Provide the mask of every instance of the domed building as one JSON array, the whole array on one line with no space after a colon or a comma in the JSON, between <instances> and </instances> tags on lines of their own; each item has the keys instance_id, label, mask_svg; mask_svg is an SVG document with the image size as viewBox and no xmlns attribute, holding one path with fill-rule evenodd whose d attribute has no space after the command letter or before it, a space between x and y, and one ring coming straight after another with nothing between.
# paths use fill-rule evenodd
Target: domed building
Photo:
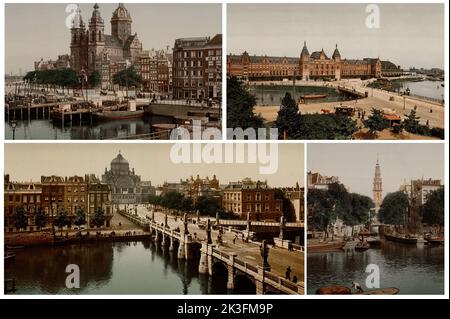
<instances>
[{"instance_id":1,"label":"domed building","mask_svg":"<svg viewBox=\"0 0 450 319\"><path fill-rule=\"evenodd\" d=\"M112 204L140 204L149 202L150 195L156 193L150 181L142 181L140 176L135 174L134 168L130 169L129 163L120 152L111 162L109 171L106 167L105 172L102 176L102 182L110 185L112 192Z\"/></svg>"}]
</instances>

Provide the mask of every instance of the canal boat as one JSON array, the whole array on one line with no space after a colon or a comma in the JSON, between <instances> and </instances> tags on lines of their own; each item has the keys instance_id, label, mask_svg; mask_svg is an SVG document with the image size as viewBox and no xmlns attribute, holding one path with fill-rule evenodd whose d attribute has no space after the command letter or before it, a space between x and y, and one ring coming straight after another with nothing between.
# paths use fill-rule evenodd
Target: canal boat
<instances>
[{"instance_id":1,"label":"canal boat","mask_svg":"<svg viewBox=\"0 0 450 319\"><path fill-rule=\"evenodd\" d=\"M312 244L308 243L307 245L307 249L308 253L311 252L321 252L338 251L343 249L347 242L341 241L338 242L335 242L317 243Z\"/></svg>"},{"instance_id":2,"label":"canal boat","mask_svg":"<svg viewBox=\"0 0 450 319\"><path fill-rule=\"evenodd\" d=\"M372 238L374 239L368 239L367 241L371 249L372 248L379 248L381 245L381 240L376 238Z\"/></svg>"},{"instance_id":3,"label":"canal boat","mask_svg":"<svg viewBox=\"0 0 450 319\"><path fill-rule=\"evenodd\" d=\"M370 248L370 244L366 241L361 241L356 244L354 249L356 250L354 251L364 251L369 249Z\"/></svg>"},{"instance_id":4,"label":"canal boat","mask_svg":"<svg viewBox=\"0 0 450 319\"><path fill-rule=\"evenodd\" d=\"M417 244L418 238L410 235L398 235L388 234L384 234L384 236L387 240L400 243L409 244Z\"/></svg>"},{"instance_id":5,"label":"canal boat","mask_svg":"<svg viewBox=\"0 0 450 319\"><path fill-rule=\"evenodd\" d=\"M137 110L133 111L125 110L101 110L103 111L96 112L95 115L99 121L105 121L118 120L131 119L139 119L143 118L144 114L144 110Z\"/></svg>"},{"instance_id":6,"label":"canal boat","mask_svg":"<svg viewBox=\"0 0 450 319\"><path fill-rule=\"evenodd\" d=\"M354 294L361 295L396 295L398 294L400 290L397 288L393 287L389 287L387 288L383 288L366 291L360 293L356 293Z\"/></svg>"},{"instance_id":7,"label":"canal boat","mask_svg":"<svg viewBox=\"0 0 450 319\"><path fill-rule=\"evenodd\" d=\"M426 237L424 238L429 244L434 245L444 245L444 237Z\"/></svg>"},{"instance_id":8,"label":"canal boat","mask_svg":"<svg viewBox=\"0 0 450 319\"><path fill-rule=\"evenodd\" d=\"M304 100L321 99L325 98L328 96L325 94L313 94L309 95L303 95L299 97Z\"/></svg>"}]
</instances>

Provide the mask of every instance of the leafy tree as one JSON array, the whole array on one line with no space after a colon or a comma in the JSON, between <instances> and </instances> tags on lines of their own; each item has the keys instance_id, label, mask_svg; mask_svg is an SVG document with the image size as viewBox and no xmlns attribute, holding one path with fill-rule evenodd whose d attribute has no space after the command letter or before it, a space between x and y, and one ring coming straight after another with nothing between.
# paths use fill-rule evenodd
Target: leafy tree
<instances>
[{"instance_id":1,"label":"leafy tree","mask_svg":"<svg viewBox=\"0 0 450 319\"><path fill-rule=\"evenodd\" d=\"M400 225L405 223L405 217L407 216L410 206L408 197L405 193L401 191L391 193L387 194L382 203L380 207L378 215L381 222L385 224L396 225Z\"/></svg>"},{"instance_id":2,"label":"leafy tree","mask_svg":"<svg viewBox=\"0 0 450 319\"><path fill-rule=\"evenodd\" d=\"M275 199L281 199L282 201L283 215L287 223L288 222L292 222L296 221L295 209L291 201L286 197L284 191L276 187L275 192Z\"/></svg>"},{"instance_id":3,"label":"leafy tree","mask_svg":"<svg viewBox=\"0 0 450 319\"><path fill-rule=\"evenodd\" d=\"M368 118L368 119L363 122L365 127L368 128L370 134L375 135L376 137L377 132L379 132L389 127L389 121L384 118L382 111L374 108L372 108L371 113L371 114Z\"/></svg>"},{"instance_id":4,"label":"leafy tree","mask_svg":"<svg viewBox=\"0 0 450 319\"><path fill-rule=\"evenodd\" d=\"M161 205L169 209L180 210L182 206L182 202L184 198L183 194L180 193L175 191L170 191L163 195L162 199L161 200Z\"/></svg>"},{"instance_id":5,"label":"leafy tree","mask_svg":"<svg viewBox=\"0 0 450 319\"><path fill-rule=\"evenodd\" d=\"M279 131L279 138L283 139L286 132L286 138L296 138L298 134L300 127L301 123L299 111L296 101L291 97L290 93L286 92L281 104L275 124Z\"/></svg>"},{"instance_id":6,"label":"leafy tree","mask_svg":"<svg viewBox=\"0 0 450 319\"><path fill-rule=\"evenodd\" d=\"M419 133L419 131L421 128L419 122L420 117L418 117L416 116L416 112L415 110L411 110L409 115L406 115L405 113L406 118L403 121L403 126L405 130L411 133L415 134Z\"/></svg>"},{"instance_id":7,"label":"leafy tree","mask_svg":"<svg viewBox=\"0 0 450 319\"><path fill-rule=\"evenodd\" d=\"M97 227L102 227L104 224L106 219L105 215L105 211L101 207L97 207L95 210L90 222L91 222L91 225Z\"/></svg>"},{"instance_id":8,"label":"leafy tree","mask_svg":"<svg viewBox=\"0 0 450 319\"><path fill-rule=\"evenodd\" d=\"M224 213L223 209L217 200L214 198L206 196L199 196L196 201L194 208L194 209L199 211L200 215L206 215L210 216L215 217L217 212L219 212L219 216L224 215Z\"/></svg>"},{"instance_id":9,"label":"leafy tree","mask_svg":"<svg viewBox=\"0 0 450 319\"><path fill-rule=\"evenodd\" d=\"M372 199L366 196L355 193L349 193L350 205L350 210L343 215L342 219L346 225L352 227L352 234L353 232L353 226L357 225L366 224L369 220L370 215L370 211L374 206Z\"/></svg>"},{"instance_id":10,"label":"leafy tree","mask_svg":"<svg viewBox=\"0 0 450 319\"><path fill-rule=\"evenodd\" d=\"M79 227L79 226L87 224L86 223L86 215L83 209L79 207L76 210L76 215L74 220L74 224Z\"/></svg>"},{"instance_id":11,"label":"leafy tree","mask_svg":"<svg viewBox=\"0 0 450 319\"><path fill-rule=\"evenodd\" d=\"M334 202L330 197L327 190L317 189L308 190L307 196L308 210L310 210L312 218L311 222L313 227L318 230L323 231L325 235L324 238L328 238L328 230L329 226L336 220L336 214L334 210Z\"/></svg>"},{"instance_id":12,"label":"leafy tree","mask_svg":"<svg viewBox=\"0 0 450 319\"><path fill-rule=\"evenodd\" d=\"M102 78L100 72L97 70L96 69L88 78L88 82L91 86L96 87L100 85L102 81Z\"/></svg>"},{"instance_id":13,"label":"leafy tree","mask_svg":"<svg viewBox=\"0 0 450 319\"><path fill-rule=\"evenodd\" d=\"M256 104L256 99L243 85L243 83L233 76L227 80L227 128L241 128L245 130L250 127L255 128L261 127L263 124L263 120L261 117L254 114L254 107Z\"/></svg>"},{"instance_id":14,"label":"leafy tree","mask_svg":"<svg viewBox=\"0 0 450 319\"><path fill-rule=\"evenodd\" d=\"M23 207L21 206L17 206L19 207L16 207L12 217L13 219L15 228L19 230L22 229L26 229L26 228L28 225L28 219L25 211Z\"/></svg>"},{"instance_id":15,"label":"leafy tree","mask_svg":"<svg viewBox=\"0 0 450 319\"><path fill-rule=\"evenodd\" d=\"M341 115L331 114L302 114L300 117L300 122L298 130L291 136L287 135L289 139L326 139L330 140L339 139L351 139L353 134L357 131L356 122L349 117Z\"/></svg>"},{"instance_id":16,"label":"leafy tree","mask_svg":"<svg viewBox=\"0 0 450 319\"><path fill-rule=\"evenodd\" d=\"M35 224L39 229L45 227L47 222L47 217L41 207L38 207L35 216Z\"/></svg>"},{"instance_id":17,"label":"leafy tree","mask_svg":"<svg viewBox=\"0 0 450 319\"><path fill-rule=\"evenodd\" d=\"M54 219L54 225L62 230L62 229L64 226L68 226L70 225L70 221L68 217L67 212L65 209L66 208L60 208L58 212L58 214Z\"/></svg>"},{"instance_id":18,"label":"leafy tree","mask_svg":"<svg viewBox=\"0 0 450 319\"><path fill-rule=\"evenodd\" d=\"M118 85L122 87L126 87L128 90L128 87L137 87L141 85L142 81L142 80L141 76L137 74L133 67L130 67L117 73L113 76L113 83Z\"/></svg>"},{"instance_id":19,"label":"leafy tree","mask_svg":"<svg viewBox=\"0 0 450 319\"><path fill-rule=\"evenodd\" d=\"M192 211L194 206L193 201L190 197L184 197L181 202L180 209L181 211L186 212Z\"/></svg>"},{"instance_id":20,"label":"leafy tree","mask_svg":"<svg viewBox=\"0 0 450 319\"><path fill-rule=\"evenodd\" d=\"M444 219L445 221L444 212L444 187L441 187L440 189L432 191L427 194L425 203L423 205L422 210L423 222L428 224L435 225L444 226Z\"/></svg>"}]
</instances>

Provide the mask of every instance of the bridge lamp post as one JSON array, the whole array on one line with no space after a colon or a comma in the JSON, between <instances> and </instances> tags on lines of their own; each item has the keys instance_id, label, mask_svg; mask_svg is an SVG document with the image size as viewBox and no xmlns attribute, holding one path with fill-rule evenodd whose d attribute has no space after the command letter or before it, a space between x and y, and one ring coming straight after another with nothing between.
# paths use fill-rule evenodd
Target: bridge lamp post
<instances>
[{"instance_id":1,"label":"bridge lamp post","mask_svg":"<svg viewBox=\"0 0 450 319\"><path fill-rule=\"evenodd\" d=\"M15 140L15 130L17 126L17 121L15 120L11 120L10 123L10 125L13 131L13 138L11 139Z\"/></svg>"}]
</instances>

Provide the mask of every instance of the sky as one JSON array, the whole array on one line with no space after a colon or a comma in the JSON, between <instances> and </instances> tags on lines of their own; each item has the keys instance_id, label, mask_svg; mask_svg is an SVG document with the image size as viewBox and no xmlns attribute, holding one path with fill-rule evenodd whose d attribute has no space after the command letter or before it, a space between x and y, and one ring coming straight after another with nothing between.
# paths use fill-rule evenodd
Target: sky
<instances>
[{"instance_id":1,"label":"sky","mask_svg":"<svg viewBox=\"0 0 450 319\"><path fill-rule=\"evenodd\" d=\"M66 28L65 20L70 14L65 12L67 4L5 4L5 73L10 74L19 74L20 68L23 74L34 68L33 62L41 59L56 59L58 55L70 54L70 29ZM168 44L172 50L175 39L184 37L211 36L221 32L221 4L125 4L132 18L132 33L137 32L145 50L158 49L165 49ZM117 8L117 4L100 3L100 12L105 24L105 34L111 34L111 28L110 21L113 11ZM83 20L87 26L93 10L93 4L83 3L80 7Z\"/></svg>"},{"instance_id":2,"label":"sky","mask_svg":"<svg viewBox=\"0 0 450 319\"><path fill-rule=\"evenodd\" d=\"M379 4L379 28L367 28L365 19L372 13L366 13L366 4L229 4L227 11L227 45L228 53L240 54L246 50L250 55L299 56L305 40L310 53L323 49L327 55L331 57L337 43L342 57L350 59L369 57L389 60L403 68L416 67L430 68L435 67L444 68L444 41L445 37L444 14L444 4Z\"/></svg>"},{"instance_id":3,"label":"sky","mask_svg":"<svg viewBox=\"0 0 450 319\"><path fill-rule=\"evenodd\" d=\"M197 164L178 164L173 162L170 156L170 150L173 144L149 143L141 143L137 144L129 143L114 144L110 143L85 143L81 144L73 143L60 144L48 143L38 144L34 143L28 144L5 144L5 174L10 174L11 180L16 181L40 181L41 175L57 175L62 176L91 174L102 175L106 167L110 170L110 162L120 151L130 164L130 169L134 167L136 174L141 175L142 180L150 180L155 187L166 181L171 182L177 182L181 179L185 179L198 174L202 177L216 175L219 180L220 184L226 184L230 181L237 181L247 177L257 180L267 180L271 187L293 187L297 181L300 186L304 186L304 157L303 144L278 144L278 152L272 154L277 154L278 168L275 174L259 174L259 168L266 165L258 163L230 164L206 164L205 162ZM192 152L192 144L184 144L190 147ZM259 146L266 147L266 143Z\"/></svg>"},{"instance_id":4,"label":"sky","mask_svg":"<svg viewBox=\"0 0 450 319\"><path fill-rule=\"evenodd\" d=\"M440 143L400 144L367 143L347 144L337 143L339 144L309 144L307 150L307 170L329 176L338 176L340 181L352 192L363 194L372 198L372 185L378 155L380 165L384 197L387 193L397 191L405 180L425 178L440 179L444 184L444 144Z\"/></svg>"}]
</instances>

